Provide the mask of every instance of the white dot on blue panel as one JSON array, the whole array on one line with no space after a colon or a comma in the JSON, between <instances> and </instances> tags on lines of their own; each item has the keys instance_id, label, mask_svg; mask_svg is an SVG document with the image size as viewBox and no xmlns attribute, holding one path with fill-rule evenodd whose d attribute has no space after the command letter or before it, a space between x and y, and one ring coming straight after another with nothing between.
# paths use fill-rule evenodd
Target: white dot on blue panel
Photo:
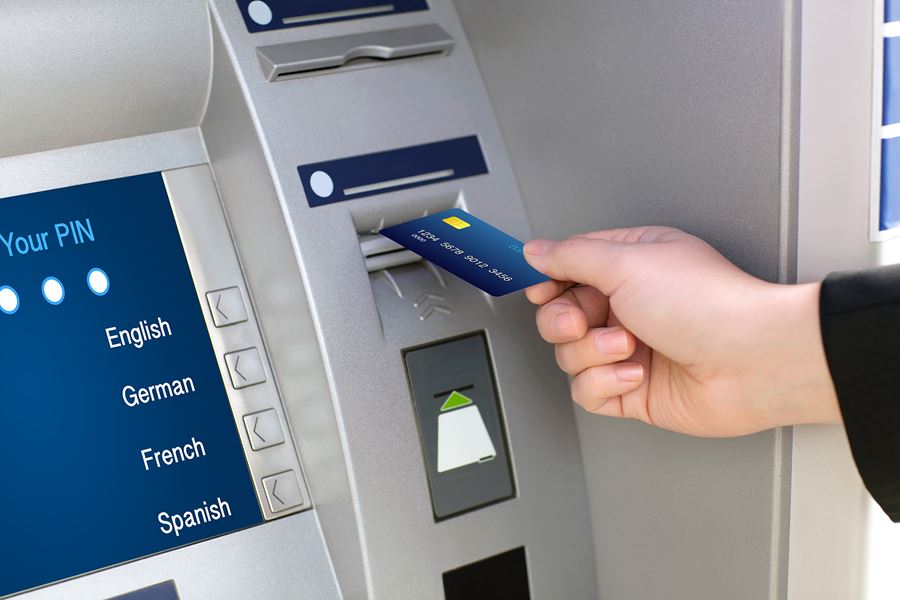
<instances>
[{"instance_id":1,"label":"white dot on blue panel","mask_svg":"<svg viewBox=\"0 0 900 600\"><path fill-rule=\"evenodd\" d=\"M108 293L110 286L110 281L106 272L99 268L93 268L88 272L87 279L87 283L90 290L97 296L103 296Z\"/></svg>"},{"instance_id":2,"label":"white dot on blue panel","mask_svg":"<svg viewBox=\"0 0 900 600\"><path fill-rule=\"evenodd\" d=\"M272 20L273 16L270 6L261 0L255 0L250 2L247 8L250 18L256 23L260 25L268 25Z\"/></svg>"},{"instance_id":3,"label":"white dot on blue panel","mask_svg":"<svg viewBox=\"0 0 900 600\"><path fill-rule=\"evenodd\" d=\"M57 305L61 304L65 297L65 290L63 285L59 279L51 276L46 278L43 282L41 288L44 299L51 305Z\"/></svg>"},{"instance_id":4,"label":"white dot on blue panel","mask_svg":"<svg viewBox=\"0 0 900 600\"><path fill-rule=\"evenodd\" d=\"M0 312L9 315L14 314L19 308L19 297L16 291L11 286L2 286L0 289Z\"/></svg>"},{"instance_id":5,"label":"white dot on blue panel","mask_svg":"<svg viewBox=\"0 0 900 600\"><path fill-rule=\"evenodd\" d=\"M316 171L310 175L310 185L313 192L318 196L322 198L327 198L333 193L334 187L333 181L329 174L323 171Z\"/></svg>"}]
</instances>

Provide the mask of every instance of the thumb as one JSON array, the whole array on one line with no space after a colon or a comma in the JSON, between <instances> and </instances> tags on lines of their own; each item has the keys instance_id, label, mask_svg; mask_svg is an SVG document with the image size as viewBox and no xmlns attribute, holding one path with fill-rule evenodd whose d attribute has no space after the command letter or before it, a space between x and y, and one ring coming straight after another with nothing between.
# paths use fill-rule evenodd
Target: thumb
<instances>
[{"instance_id":1,"label":"thumb","mask_svg":"<svg viewBox=\"0 0 900 600\"><path fill-rule=\"evenodd\" d=\"M576 236L562 241L538 240L529 241L524 247L524 257L532 267L555 280L570 282L592 286L608 296L624 282L629 273L628 265L632 260L633 252L638 245L580 236Z\"/></svg>"}]
</instances>

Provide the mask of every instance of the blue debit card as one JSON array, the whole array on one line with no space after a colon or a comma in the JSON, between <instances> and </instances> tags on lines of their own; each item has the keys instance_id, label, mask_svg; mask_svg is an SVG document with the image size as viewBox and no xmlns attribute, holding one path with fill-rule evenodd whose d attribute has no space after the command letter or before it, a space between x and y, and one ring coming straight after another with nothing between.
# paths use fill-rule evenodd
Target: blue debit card
<instances>
[{"instance_id":1,"label":"blue debit card","mask_svg":"<svg viewBox=\"0 0 900 600\"><path fill-rule=\"evenodd\" d=\"M493 296L501 296L550 279L531 267L525 260L523 254L523 242L460 209L452 209L382 229L380 233L401 245Z\"/></svg>"}]
</instances>

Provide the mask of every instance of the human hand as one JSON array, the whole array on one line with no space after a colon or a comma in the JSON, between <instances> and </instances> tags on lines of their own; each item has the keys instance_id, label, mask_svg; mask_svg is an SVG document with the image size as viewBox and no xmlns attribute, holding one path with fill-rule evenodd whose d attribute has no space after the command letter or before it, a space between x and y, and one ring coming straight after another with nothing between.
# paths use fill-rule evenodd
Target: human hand
<instances>
[{"instance_id":1,"label":"human hand","mask_svg":"<svg viewBox=\"0 0 900 600\"><path fill-rule=\"evenodd\" d=\"M537 240L526 243L523 254L533 267L554 279L527 289L527 298L539 306L536 323L543 338L556 346L557 363L572 377L572 398L589 412L610 416L633 418L661 428L692 435L714 437L743 435L777 426L817 422L840 422L840 414L821 341L818 306L819 284L787 286L767 283L740 270L705 242L679 230L661 227L645 227L587 233L560 242Z\"/></svg>"}]
</instances>

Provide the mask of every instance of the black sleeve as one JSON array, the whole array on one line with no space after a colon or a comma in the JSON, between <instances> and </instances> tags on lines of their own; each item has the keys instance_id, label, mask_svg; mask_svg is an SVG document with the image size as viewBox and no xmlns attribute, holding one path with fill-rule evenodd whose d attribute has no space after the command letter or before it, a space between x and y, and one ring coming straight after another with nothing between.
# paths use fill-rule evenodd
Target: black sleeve
<instances>
[{"instance_id":1,"label":"black sleeve","mask_svg":"<svg viewBox=\"0 0 900 600\"><path fill-rule=\"evenodd\" d=\"M873 270L832 274L823 282L820 297L820 319L825 352L837 394L846 430L857 467L868 490L893 521L900 522L900 265Z\"/></svg>"}]
</instances>

